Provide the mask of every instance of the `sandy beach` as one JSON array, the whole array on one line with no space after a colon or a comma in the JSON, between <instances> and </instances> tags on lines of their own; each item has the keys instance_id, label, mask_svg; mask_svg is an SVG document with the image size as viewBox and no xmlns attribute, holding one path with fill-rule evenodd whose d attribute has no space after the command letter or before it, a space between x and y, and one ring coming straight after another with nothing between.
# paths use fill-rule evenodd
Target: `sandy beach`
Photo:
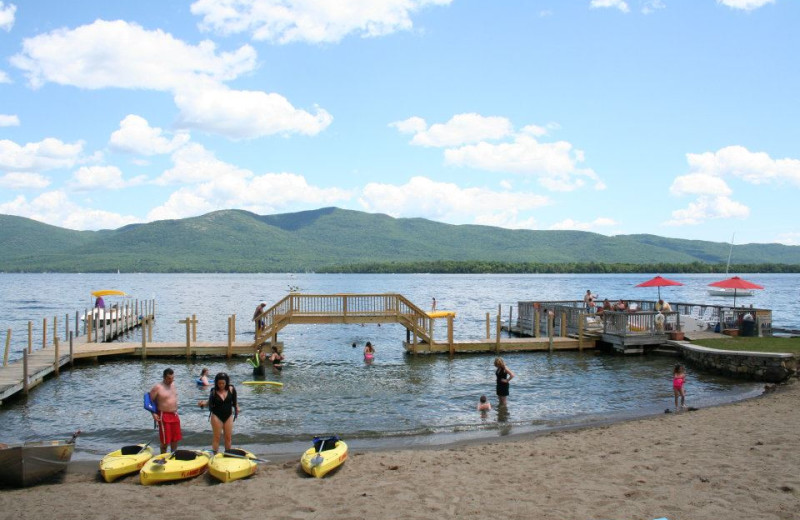
<instances>
[{"instance_id":1,"label":"sandy beach","mask_svg":"<svg viewBox=\"0 0 800 520\"><path fill-rule=\"evenodd\" d=\"M0 490L0 518L7 519L49 518L70 519L105 518L239 519L257 516L274 519L404 518L417 519L461 518L612 519L793 519L800 518L800 415L798 411L800 385L795 382L758 398L734 404L595 427L434 448L378 452L351 451L351 458L336 472L321 480L304 476L296 460L263 464L253 478L222 485L205 475L190 481L148 488L139 485L137 474L108 485L99 480L96 463L74 462L60 481L25 489Z\"/></svg>"}]
</instances>

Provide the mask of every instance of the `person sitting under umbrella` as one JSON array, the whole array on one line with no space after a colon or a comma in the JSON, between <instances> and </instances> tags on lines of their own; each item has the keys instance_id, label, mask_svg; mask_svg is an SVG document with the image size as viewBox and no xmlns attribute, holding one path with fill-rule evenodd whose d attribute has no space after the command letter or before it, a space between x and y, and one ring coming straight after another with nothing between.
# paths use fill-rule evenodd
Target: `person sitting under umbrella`
<instances>
[{"instance_id":1,"label":"person sitting under umbrella","mask_svg":"<svg viewBox=\"0 0 800 520\"><path fill-rule=\"evenodd\" d=\"M670 304L661 299L659 299L656 305L655 310L663 313L668 312L672 312L672 310Z\"/></svg>"}]
</instances>

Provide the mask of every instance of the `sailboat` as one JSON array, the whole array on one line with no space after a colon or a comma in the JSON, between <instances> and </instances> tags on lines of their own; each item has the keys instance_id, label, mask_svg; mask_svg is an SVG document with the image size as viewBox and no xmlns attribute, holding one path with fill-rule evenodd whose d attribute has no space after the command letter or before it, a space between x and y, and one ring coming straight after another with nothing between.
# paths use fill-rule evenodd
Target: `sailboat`
<instances>
[{"instance_id":1,"label":"sailboat","mask_svg":"<svg viewBox=\"0 0 800 520\"><path fill-rule=\"evenodd\" d=\"M708 293L710 296L725 297L740 297L753 296L754 293L752 289L740 289L718 288L708 289ZM735 233L732 237L726 268L725 274L728 275L734 241Z\"/></svg>"}]
</instances>

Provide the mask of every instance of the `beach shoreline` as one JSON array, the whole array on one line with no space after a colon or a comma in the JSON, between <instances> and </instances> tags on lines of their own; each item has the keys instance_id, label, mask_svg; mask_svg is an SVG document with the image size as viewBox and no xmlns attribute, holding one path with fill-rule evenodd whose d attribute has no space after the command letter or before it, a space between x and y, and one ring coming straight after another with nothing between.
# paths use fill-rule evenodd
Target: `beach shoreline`
<instances>
[{"instance_id":1,"label":"beach shoreline","mask_svg":"<svg viewBox=\"0 0 800 520\"><path fill-rule=\"evenodd\" d=\"M99 480L96 461L74 462L60 481L24 489L0 490L0 508L5 518L37 518L56 513L62 518L138 518L169 513L173 518L241 518L253 514L266 514L271 518L483 518L500 514L505 518L580 519L712 519L797 518L800 509L800 450L796 449L800 424L797 409L800 386L795 379L772 392L747 400L705 408L692 412L663 414L600 425L570 427L556 431L524 433L495 438L460 441L456 444L393 450L352 450L348 462L325 479L307 478L299 468L299 456L262 465L253 478L223 485L214 483L208 475L180 483L144 488L135 474L110 485Z\"/></svg>"}]
</instances>

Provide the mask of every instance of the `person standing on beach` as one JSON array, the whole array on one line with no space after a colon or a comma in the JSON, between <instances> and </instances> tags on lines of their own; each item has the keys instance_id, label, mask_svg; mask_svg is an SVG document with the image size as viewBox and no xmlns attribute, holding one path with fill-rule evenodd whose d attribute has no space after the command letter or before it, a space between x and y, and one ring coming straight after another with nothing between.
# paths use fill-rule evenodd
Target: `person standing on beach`
<instances>
[{"instance_id":1,"label":"person standing on beach","mask_svg":"<svg viewBox=\"0 0 800 520\"><path fill-rule=\"evenodd\" d=\"M175 377L173 369L167 367L163 372L163 380L152 387L149 393L151 399L156 405L158 409L158 413L153 413L153 419L158 423L161 453L166 453L168 444L173 453L177 448L178 443L182 438L180 419L177 412L178 406L178 397L176 388L174 382Z\"/></svg>"},{"instance_id":2,"label":"person standing on beach","mask_svg":"<svg viewBox=\"0 0 800 520\"><path fill-rule=\"evenodd\" d=\"M678 411L686 408L685 403L685 391L684 386L686 378L684 367L678 363L674 368L673 375L673 387L675 403L675 410ZM679 406L679 397L680 399L680 409Z\"/></svg>"},{"instance_id":3,"label":"person standing on beach","mask_svg":"<svg viewBox=\"0 0 800 520\"><path fill-rule=\"evenodd\" d=\"M496 357L493 365L496 367L496 390L499 400L499 406L504 407L507 405L507 398L509 394L509 382L514 377L514 373L505 365L504 360L500 357Z\"/></svg>"},{"instance_id":4,"label":"person standing on beach","mask_svg":"<svg viewBox=\"0 0 800 520\"><path fill-rule=\"evenodd\" d=\"M214 453L218 453L220 437L224 434L224 447L226 452L231 449L232 442L233 424L239 413L239 409L235 387L230 382L229 376L223 372L219 372L214 379L214 387L211 391L208 400L198 402L198 407L203 408L207 405L209 409L213 435L212 446Z\"/></svg>"}]
</instances>

